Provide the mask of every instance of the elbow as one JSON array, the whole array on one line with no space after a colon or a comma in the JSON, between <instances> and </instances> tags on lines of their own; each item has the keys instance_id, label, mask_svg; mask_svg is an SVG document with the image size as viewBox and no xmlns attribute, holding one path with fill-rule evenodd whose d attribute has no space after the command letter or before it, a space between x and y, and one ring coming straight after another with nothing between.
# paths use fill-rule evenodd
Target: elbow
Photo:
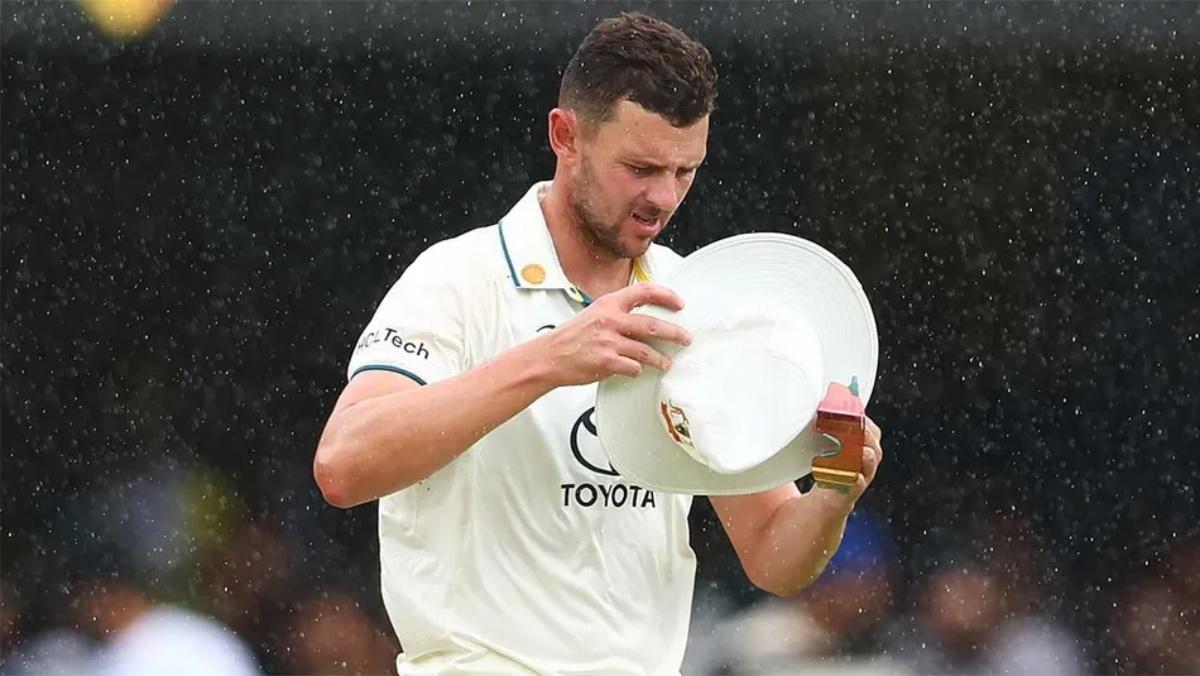
<instances>
[{"instance_id":1,"label":"elbow","mask_svg":"<svg viewBox=\"0 0 1200 676\"><path fill-rule=\"evenodd\" d=\"M355 500L350 490L350 484L344 462L339 462L338 458L341 454L326 446L320 446L317 451L313 465L313 475L319 489L326 502L335 508L346 509L359 505L362 500Z\"/></svg>"},{"instance_id":2,"label":"elbow","mask_svg":"<svg viewBox=\"0 0 1200 676\"><path fill-rule=\"evenodd\" d=\"M804 587L799 585L790 587L785 585L764 581L756 581L752 579L752 583L759 589L780 598L789 598L794 596Z\"/></svg>"},{"instance_id":3,"label":"elbow","mask_svg":"<svg viewBox=\"0 0 1200 676\"><path fill-rule=\"evenodd\" d=\"M777 597L786 599L798 595L802 590L808 586L809 582L802 582L804 583L790 585L766 583L754 583L758 588Z\"/></svg>"},{"instance_id":4,"label":"elbow","mask_svg":"<svg viewBox=\"0 0 1200 676\"><path fill-rule=\"evenodd\" d=\"M808 582L791 586L779 585L759 585L759 588L777 597L786 599L796 596L805 588L810 584Z\"/></svg>"},{"instance_id":5,"label":"elbow","mask_svg":"<svg viewBox=\"0 0 1200 676\"><path fill-rule=\"evenodd\" d=\"M780 598L790 598L796 596L815 581L819 574L810 574L794 579L783 579L783 576L768 574L764 571L746 570L747 575L751 583L761 590Z\"/></svg>"}]
</instances>

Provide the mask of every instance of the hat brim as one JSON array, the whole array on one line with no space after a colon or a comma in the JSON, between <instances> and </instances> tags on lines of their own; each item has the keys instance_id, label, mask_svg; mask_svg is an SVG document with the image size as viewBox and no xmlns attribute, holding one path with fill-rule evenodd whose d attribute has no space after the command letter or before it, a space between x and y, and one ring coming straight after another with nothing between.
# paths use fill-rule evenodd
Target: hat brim
<instances>
[{"instance_id":1,"label":"hat brim","mask_svg":"<svg viewBox=\"0 0 1200 676\"><path fill-rule=\"evenodd\" d=\"M707 317L722 311L723 303L772 301L801 313L814 328L823 350L826 381L847 384L856 376L863 404L869 402L877 372L878 340L874 318L864 291L851 270L826 249L801 238L778 233L750 233L721 240L688 255L672 273L657 281L682 295L687 306L678 313L656 306L645 306L634 311L661 318L689 329L705 325ZM740 473L720 474L694 459L670 439L658 417L658 386L663 372L645 367L639 377L614 376L599 383L595 414L599 443L615 469L628 481L655 490L681 494L726 495L759 492L789 483L811 472L811 462L826 445L809 425L790 444L762 463ZM669 357L685 347L654 339L648 343Z\"/></svg>"}]
</instances>

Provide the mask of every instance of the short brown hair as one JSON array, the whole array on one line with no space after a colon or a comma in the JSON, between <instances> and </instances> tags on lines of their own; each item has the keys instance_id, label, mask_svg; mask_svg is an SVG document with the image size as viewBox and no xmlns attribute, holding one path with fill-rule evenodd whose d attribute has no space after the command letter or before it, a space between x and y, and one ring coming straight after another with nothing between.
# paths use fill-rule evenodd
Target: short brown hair
<instances>
[{"instance_id":1,"label":"short brown hair","mask_svg":"<svg viewBox=\"0 0 1200 676\"><path fill-rule=\"evenodd\" d=\"M560 87L559 106L573 110L587 122L595 124L611 119L615 103L625 98L666 119L676 127L689 126L712 111L716 95L716 74L711 55L705 47L672 25L639 12L631 12L601 21L585 38L565 70Z\"/></svg>"}]
</instances>

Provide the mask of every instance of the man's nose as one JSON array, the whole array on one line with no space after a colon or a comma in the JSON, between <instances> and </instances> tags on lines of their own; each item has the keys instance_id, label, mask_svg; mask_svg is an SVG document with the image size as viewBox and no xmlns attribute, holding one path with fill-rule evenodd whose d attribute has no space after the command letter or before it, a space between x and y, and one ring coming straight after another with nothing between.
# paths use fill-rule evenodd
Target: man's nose
<instances>
[{"instance_id":1,"label":"man's nose","mask_svg":"<svg viewBox=\"0 0 1200 676\"><path fill-rule=\"evenodd\" d=\"M662 211L668 213L674 210L678 203L678 188L674 176L664 173L654 178L648 189L646 196L647 200Z\"/></svg>"}]
</instances>

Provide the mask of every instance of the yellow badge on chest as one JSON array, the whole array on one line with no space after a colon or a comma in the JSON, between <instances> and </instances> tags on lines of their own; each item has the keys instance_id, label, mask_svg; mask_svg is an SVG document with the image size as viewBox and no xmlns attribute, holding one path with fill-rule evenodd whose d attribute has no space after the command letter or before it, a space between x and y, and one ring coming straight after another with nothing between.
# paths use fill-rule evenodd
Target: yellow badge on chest
<instances>
[{"instance_id":1,"label":"yellow badge on chest","mask_svg":"<svg viewBox=\"0 0 1200 676\"><path fill-rule=\"evenodd\" d=\"M521 271L522 278L527 282L534 285L539 285L545 281L546 276L546 272L544 268L537 264L530 264L523 267Z\"/></svg>"}]
</instances>

